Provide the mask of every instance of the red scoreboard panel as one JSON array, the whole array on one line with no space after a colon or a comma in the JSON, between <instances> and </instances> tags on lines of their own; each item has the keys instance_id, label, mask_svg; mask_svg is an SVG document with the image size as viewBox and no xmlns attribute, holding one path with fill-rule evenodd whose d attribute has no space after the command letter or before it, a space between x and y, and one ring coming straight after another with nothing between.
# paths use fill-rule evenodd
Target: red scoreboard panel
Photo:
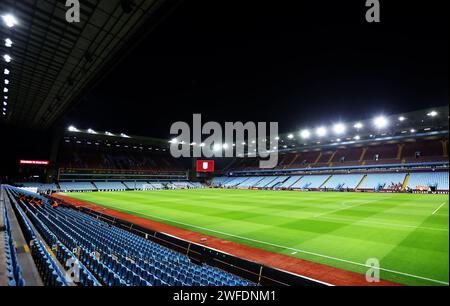
<instances>
[{"instance_id":1,"label":"red scoreboard panel","mask_svg":"<svg viewBox=\"0 0 450 306\"><path fill-rule=\"evenodd\" d=\"M214 160L197 160L196 164L196 168L197 172L204 173L210 173L214 172L215 165Z\"/></svg>"}]
</instances>

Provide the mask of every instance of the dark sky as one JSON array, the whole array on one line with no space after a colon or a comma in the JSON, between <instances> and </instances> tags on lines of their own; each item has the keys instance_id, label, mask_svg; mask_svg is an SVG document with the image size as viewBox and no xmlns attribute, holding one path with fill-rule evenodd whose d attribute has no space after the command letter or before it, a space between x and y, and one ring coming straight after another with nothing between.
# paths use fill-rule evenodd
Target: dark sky
<instances>
[{"instance_id":1,"label":"dark sky","mask_svg":"<svg viewBox=\"0 0 450 306\"><path fill-rule=\"evenodd\" d=\"M279 121L281 132L295 131L303 127L349 120L365 119L380 113L389 114L448 104L448 23L445 7L437 6L430 1L381 0L381 24L368 24L365 20L365 0L325 1L215 1L187 0L153 32L109 75L66 115L64 125L74 124L78 127L157 137L168 137L170 125L179 120L191 122L193 112L201 112L207 121Z\"/></svg>"}]
</instances>

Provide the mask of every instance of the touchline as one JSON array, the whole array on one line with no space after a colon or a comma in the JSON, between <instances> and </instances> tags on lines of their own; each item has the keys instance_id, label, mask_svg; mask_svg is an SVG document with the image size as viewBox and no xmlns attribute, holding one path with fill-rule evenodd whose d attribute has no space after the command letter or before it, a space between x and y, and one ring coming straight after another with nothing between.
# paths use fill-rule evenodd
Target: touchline
<instances>
[{"instance_id":1,"label":"touchline","mask_svg":"<svg viewBox=\"0 0 450 306\"><path fill-rule=\"evenodd\" d=\"M260 168L270 169L275 167L278 162L278 122L272 122L268 123L264 122L248 122L244 123L240 122L225 122L224 128L218 122L210 121L202 124L202 114L193 114L192 128L188 123L180 121L173 123L170 129L170 134L175 137L170 142L170 151L173 157L177 158L184 157L206 158L219 157L242 157L249 156L254 157L258 156L261 158L259 164ZM269 135L267 135L267 127L269 124Z\"/></svg>"}]
</instances>

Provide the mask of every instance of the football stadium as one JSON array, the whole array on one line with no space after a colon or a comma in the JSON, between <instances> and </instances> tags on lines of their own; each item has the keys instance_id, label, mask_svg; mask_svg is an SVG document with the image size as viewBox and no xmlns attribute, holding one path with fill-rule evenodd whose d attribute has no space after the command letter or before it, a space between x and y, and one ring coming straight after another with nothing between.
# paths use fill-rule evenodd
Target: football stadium
<instances>
[{"instance_id":1,"label":"football stadium","mask_svg":"<svg viewBox=\"0 0 450 306\"><path fill-rule=\"evenodd\" d=\"M166 69L179 71L164 61L171 56L159 50L147 58L141 48L150 42L151 48L159 48L158 43L174 44L161 37L174 31L174 20L184 20L199 7L179 1L81 1L80 22L65 20L68 7L61 1L21 1L5 0L0 3L1 81L3 89L0 147L4 155L0 175L0 286L70 286L74 287L109 286L205 286L260 287L277 286L449 286L449 138L448 71L438 72L429 79L443 78L443 94L427 101L387 102L379 112L366 111L364 102L347 102L354 107L333 108L336 102L311 107L312 111L294 123L279 122L279 134L252 133L262 121L275 121L308 106L308 102L291 104L291 108L278 107L275 99L248 108L238 98L229 105L217 102L203 102L211 107L201 113L228 127L224 121L256 121L244 126L243 138L233 136L223 141L209 141L205 135L196 135L194 119L193 137L172 131L170 124L200 112L188 107L198 95L220 95L229 84L222 79L215 86L215 74L206 76L209 88L207 94L196 81L182 86L175 81L158 89L167 80L164 74L144 86L134 79L148 77L130 72L140 68L129 63L134 60L155 68L155 75ZM422 74L413 82L414 67L401 76L410 92L424 82ZM179 107L163 94L168 89L190 100ZM137 85L160 105L145 105L142 94L129 94ZM372 98L372 94L354 89L348 96ZM198 61L195 56L183 55L176 66L187 61ZM277 159L272 168L260 166L270 157ZM232 98L236 89L230 89L218 101ZM444 43L442 54L448 65L448 42ZM208 122L199 128L201 134L214 124ZM226 118L241 109L245 115ZM213 60L208 59L201 69L208 69ZM267 90L256 86L256 82L248 85L254 90ZM239 125L235 123L233 133L239 134ZM131 98L123 101L122 91ZM396 74L389 68L386 75ZM421 94L429 95L423 86ZM379 109L373 104L366 109Z\"/></svg>"}]
</instances>

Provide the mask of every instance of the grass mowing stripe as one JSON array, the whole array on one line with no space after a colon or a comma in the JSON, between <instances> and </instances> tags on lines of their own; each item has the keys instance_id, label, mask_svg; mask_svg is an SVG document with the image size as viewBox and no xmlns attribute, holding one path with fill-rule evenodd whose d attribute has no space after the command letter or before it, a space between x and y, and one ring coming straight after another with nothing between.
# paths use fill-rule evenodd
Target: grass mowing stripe
<instances>
[{"instance_id":1,"label":"grass mowing stripe","mask_svg":"<svg viewBox=\"0 0 450 306\"><path fill-rule=\"evenodd\" d=\"M365 273L364 263L370 258L378 258L382 265L384 279L412 285L448 284L448 207L441 203L448 203L448 195L356 193L233 190L205 189L203 190L178 190L164 191L92 193L66 194L72 197L92 202L102 206L199 232L279 253L337 267L359 273ZM327 254L326 256L360 264L360 266L312 255L313 254ZM431 211L441 205L442 206L435 215L431 215ZM403 275L390 273L390 271L398 271ZM413 278L406 275L415 275L422 278ZM300 253L301 249L309 253ZM325 214L317 218L313 216Z\"/></svg>"}]
</instances>

